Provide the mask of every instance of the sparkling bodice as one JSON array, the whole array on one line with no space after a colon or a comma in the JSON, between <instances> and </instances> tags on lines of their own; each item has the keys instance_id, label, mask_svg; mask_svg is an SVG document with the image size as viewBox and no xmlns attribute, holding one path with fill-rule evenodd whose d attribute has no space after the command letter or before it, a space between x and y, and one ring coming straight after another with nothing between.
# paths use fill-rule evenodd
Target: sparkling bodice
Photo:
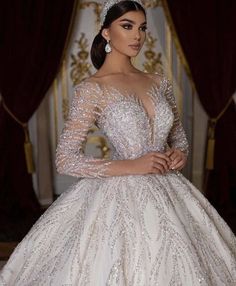
<instances>
[{"instance_id":1,"label":"sparkling bodice","mask_svg":"<svg viewBox=\"0 0 236 286\"><path fill-rule=\"evenodd\" d=\"M109 93L115 96L113 103L107 105L98 121L98 125L105 133L114 147L115 151L114 157L122 159L131 159L139 157L149 151L165 151L168 135L173 124L173 120L174 116L170 107L167 103L165 97L161 97L160 89L163 87L158 88L156 85L152 85L145 95L151 98L154 105L155 116L150 117L144 107L141 100L134 94L124 94L115 88L109 89Z\"/></svg>"},{"instance_id":2,"label":"sparkling bodice","mask_svg":"<svg viewBox=\"0 0 236 286\"><path fill-rule=\"evenodd\" d=\"M148 89L143 96L143 100L133 92L126 91L113 85L101 84L87 80L85 80L75 87L75 94L73 98L68 119L66 123L59 142L57 150L56 164L59 172L68 174L79 177L101 177L106 176L106 172L112 160L134 159L148 152L153 151L165 152L168 146L178 148L187 153L188 151L188 145L182 125L179 118L171 84L164 76L160 79L160 75L156 80L157 75L153 75L153 80ZM98 159L83 155L82 146L87 136L88 131L95 123L104 133L114 148L114 152L110 160ZM154 111L151 116L147 106Z\"/></svg>"}]
</instances>

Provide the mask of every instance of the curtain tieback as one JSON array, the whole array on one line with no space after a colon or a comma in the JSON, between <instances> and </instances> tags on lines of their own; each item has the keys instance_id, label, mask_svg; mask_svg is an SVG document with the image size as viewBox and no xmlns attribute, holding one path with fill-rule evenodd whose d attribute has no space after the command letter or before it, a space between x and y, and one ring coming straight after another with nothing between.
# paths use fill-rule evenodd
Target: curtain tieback
<instances>
[{"instance_id":1,"label":"curtain tieback","mask_svg":"<svg viewBox=\"0 0 236 286\"><path fill-rule=\"evenodd\" d=\"M228 101L224 108L222 110L218 115L218 116L213 118L209 118L208 124L207 139L207 145L206 164L206 169L211 170L215 169L214 168L214 159L215 141L215 131L216 125L218 121L223 115L228 108L231 103L233 99L233 97L231 97Z\"/></svg>"},{"instance_id":2,"label":"curtain tieback","mask_svg":"<svg viewBox=\"0 0 236 286\"><path fill-rule=\"evenodd\" d=\"M32 144L30 140L29 134L28 123L25 123L19 120L11 111L7 106L2 96L2 103L3 107L8 114L20 125L21 125L24 131L25 136L24 147L25 157L27 169L28 173L31 174L35 172L35 168L33 158L33 149Z\"/></svg>"}]
</instances>

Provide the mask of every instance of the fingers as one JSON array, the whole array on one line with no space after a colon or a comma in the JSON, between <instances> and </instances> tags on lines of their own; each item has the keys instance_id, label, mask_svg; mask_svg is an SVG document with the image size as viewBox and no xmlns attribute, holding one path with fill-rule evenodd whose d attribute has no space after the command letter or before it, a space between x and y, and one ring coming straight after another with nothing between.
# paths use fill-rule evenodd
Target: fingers
<instances>
[{"instance_id":1,"label":"fingers","mask_svg":"<svg viewBox=\"0 0 236 286\"><path fill-rule=\"evenodd\" d=\"M176 165L171 168L174 170L180 170L184 167L185 163L185 162L186 161L183 160L179 161Z\"/></svg>"},{"instance_id":2,"label":"fingers","mask_svg":"<svg viewBox=\"0 0 236 286\"><path fill-rule=\"evenodd\" d=\"M170 149L163 154L165 154L169 157L174 153L174 149Z\"/></svg>"},{"instance_id":3,"label":"fingers","mask_svg":"<svg viewBox=\"0 0 236 286\"><path fill-rule=\"evenodd\" d=\"M153 166L153 170L151 170L155 173L162 174L162 175L166 173L166 172L163 166L160 164L155 163Z\"/></svg>"},{"instance_id":4,"label":"fingers","mask_svg":"<svg viewBox=\"0 0 236 286\"><path fill-rule=\"evenodd\" d=\"M174 157L174 158L169 165L170 170L171 169L175 168L177 164L180 164L178 163L182 161L182 158L179 156L178 156Z\"/></svg>"},{"instance_id":5,"label":"fingers","mask_svg":"<svg viewBox=\"0 0 236 286\"><path fill-rule=\"evenodd\" d=\"M179 170L183 168L186 162L186 158L183 156L179 156L173 161L171 161L173 162L169 165L170 169L175 170Z\"/></svg>"},{"instance_id":6,"label":"fingers","mask_svg":"<svg viewBox=\"0 0 236 286\"><path fill-rule=\"evenodd\" d=\"M156 152L157 153L153 153L151 158L152 164L152 172L162 174L164 174L169 171L169 163L171 162L169 157L164 154Z\"/></svg>"},{"instance_id":7,"label":"fingers","mask_svg":"<svg viewBox=\"0 0 236 286\"><path fill-rule=\"evenodd\" d=\"M151 155L152 165L151 169L151 173L165 174L166 173L170 170L181 170L184 166L186 161L185 157L182 152L177 149L169 149L168 151L164 153L156 152L152 152Z\"/></svg>"},{"instance_id":8,"label":"fingers","mask_svg":"<svg viewBox=\"0 0 236 286\"><path fill-rule=\"evenodd\" d=\"M169 156L171 160L171 163L169 164L169 168L173 170L177 170L183 168L185 164L186 160L185 156L184 155L180 150L176 149L172 149L172 151Z\"/></svg>"},{"instance_id":9,"label":"fingers","mask_svg":"<svg viewBox=\"0 0 236 286\"><path fill-rule=\"evenodd\" d=\"M169 171L169 167L168 164L165 159L160 158L156 158L154 162L156 166L157 165L159 165L157 164L161 165L161 166L164 170L165 172Z\"/></svg>"},{"instance_id":10,"label":"fingers","mask_svg":"<svg viewBox=\"0 0 236 286\"><path fill-rule=\"evenodd\" d=\"M158 158L160 158L166 161L166 163L170 163L171 161L171 160L168 155L164 153L154 152L152 155L156 158L160 159Z\"/></svg>"},{"instance_id":11,"label":"fingers","mask_svg":"<svg viewBox=\"0 0 236 286\"><path fill-rule=\"evenodd\" d=\"M174 153L173 151L169 157L170 158L172 162L176 160L180 157L180 154L179 153L174 151Z\"/></svg>"},{"instance_id":12,"label":"fingers","mask_svg":"<svg viewBox=\"0 0 236 286\"><path fill-rule=\"evenodd\" d=\"M168 172L169 170L170 158L164 154L158 153L156 153L152 158L152 160L154 168L158 168L162 173Z\"/></svg>"},{"instance_id":13,"label":"fingers","mask_svg":"<svg viewBox=\"0 0 236 286\"><path fill-rule=\"evenodd\" d=\"M174 163L170 165L170 169L173 170L175 170L182 166L184 163L182 159L178 160L179 161L176 160L172 162Z\"/></svg>"}]
</instances>

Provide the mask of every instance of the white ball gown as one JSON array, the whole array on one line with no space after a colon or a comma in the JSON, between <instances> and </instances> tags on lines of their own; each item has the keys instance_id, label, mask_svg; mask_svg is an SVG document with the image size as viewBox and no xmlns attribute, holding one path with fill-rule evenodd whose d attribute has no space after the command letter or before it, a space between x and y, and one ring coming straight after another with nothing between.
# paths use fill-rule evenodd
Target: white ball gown
<instances>
[{"instance_id":1,"label":"white ball gown","mask_svg":"<svg viewBox=\"0 0 236 286\"><path fill-rule=\"evenodd\" d=\"M165 152L168 146L187 152L188 144L177 111L171 85L167 79L158 75L148 75L151 83L142 100L133 93L123 90L119 86L96 83L86 79L76 86L68 120L62 133L57 150L56 164L59 172L83 178L65 191L39 219L15 250L0 274L0 285L15 286L60 286L65 285L118 286L159 286L236 285L236 238L226 223L199 190L197 190L179 171L171 171L164 175L153 174L143 175L109 176L109 167L117 160L133 159L151 151ZM111 159L100 159L85 155L82 150L89 128L95 123L102 130L109 140L115 151ZM147 110L148 102L152 104L156 116L150 117Z\"/></svg>"}]
</instances>

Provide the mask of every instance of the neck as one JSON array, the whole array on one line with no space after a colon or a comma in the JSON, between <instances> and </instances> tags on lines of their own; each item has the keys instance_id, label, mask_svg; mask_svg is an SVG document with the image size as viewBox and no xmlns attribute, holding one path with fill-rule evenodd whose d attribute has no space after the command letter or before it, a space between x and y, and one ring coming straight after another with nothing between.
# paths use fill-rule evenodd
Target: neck
<instances>
[{"instance_id":1,"label":"neck","mask_svg":"<svg viewBox=\"0 0 236 286\"><path fill-rule=\"evenodd\" d=\"M131 58L125 55L123 55L119 53L114 50L109 54L107 54L104 63L100 69L100 72L103 73L118 73L127 74L136 71L136 70L132 64L131 62Z\"/></svg>"}]
</instances>

